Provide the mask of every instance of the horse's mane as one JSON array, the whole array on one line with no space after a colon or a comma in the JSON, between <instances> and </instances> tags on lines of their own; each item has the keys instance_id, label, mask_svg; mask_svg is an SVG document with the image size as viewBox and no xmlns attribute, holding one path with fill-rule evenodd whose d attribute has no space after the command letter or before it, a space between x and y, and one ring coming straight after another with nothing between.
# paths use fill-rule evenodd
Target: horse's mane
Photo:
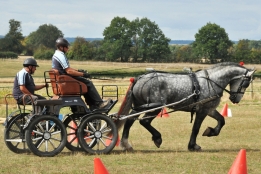
<instances>
[{"instance_id":1,"label":"horse's mane","mask_svg":"<svg viewBox=\"0 0 261 174\"><path fill-rule=\"evenodd\" d=\"M207 69L211 69L223 66L230 66L241 67L245 68L237 63L233 62L220 62L222 63L218 63L214 65Z\"/></svg>"},{"instance_id":2,"label":"horse's mane","mask_svg":"<svg viewBox=\"0 0 261 174\"><path fill-rule=\"evenodd\" d=\"M224 66L231 66L245 68L245 67L238 64L239 63L231 62L223 62L215 64L214 65L206 69L211 69L218 68ZM183 75L187 75L191 73L192 72L187 72L181 71L183 72L178 72L172 73L174 72L169 72L156 70L154 71L146 72L145 74L141 75L141 76L152 73L163 73L168 74ZM195 71L194 72L202 71L201 70L203 69L199 69Z\"/></svg>"}]
</instances>

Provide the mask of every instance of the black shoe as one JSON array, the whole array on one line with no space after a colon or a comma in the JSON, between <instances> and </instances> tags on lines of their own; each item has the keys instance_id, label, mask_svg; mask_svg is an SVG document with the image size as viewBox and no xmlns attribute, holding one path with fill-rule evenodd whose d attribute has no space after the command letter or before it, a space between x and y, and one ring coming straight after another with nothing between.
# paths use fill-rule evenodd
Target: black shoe
<instances>
[{"instance_id":1,"label":"black shoe","mask_svg":"<svg viewBox=\"0 0 261 174\"><path fill-rule=\"evenodd\" d=\"M99 105L99 109L108 109L111 105L113 103L112 99L109 98L109 99L103 102Z\"/></svg>"}]
</instances>

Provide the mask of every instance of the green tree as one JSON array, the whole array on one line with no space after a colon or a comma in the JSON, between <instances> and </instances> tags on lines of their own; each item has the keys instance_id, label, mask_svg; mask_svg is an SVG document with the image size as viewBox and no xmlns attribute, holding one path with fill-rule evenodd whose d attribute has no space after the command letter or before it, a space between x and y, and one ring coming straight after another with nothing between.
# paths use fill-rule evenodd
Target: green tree
<instances>
[{"instance_id":1,"label":"green tree","mask_svg":"<svg viewBox=\"0 0 261 174\"><path fill-rule=\"evenodd\" d=\"M203 58L207 59L210 63L215 63L220 60L223 61L227 61L229 56L228 51L229 48L233 45L232 41L229 40L228 35L225 31L225 29L220 27L219 25L210 23L206 23L208 24L204 26L195 34L195 40L193 43L193 49L195 53L198 58Z\"/></svg>"},{"instance_id":2,"label":"green tree","mask_svg":"<svg viewBox=\"0 0 261 174\"><path fill-rule=\"evenodd\" d=\"M90 43L92 45L93 51L93 59L96 60L105 61L106 56L106 52L104 50L102 46L103 46L104 40L95 40Z\"/></svg>"},{"instance_id":3,"label":"green tree","mask_svg":"<svg viewBox=\"0 0 261 174\"><path fill-rule=\"evenodd\" d=\"M133 40L134 46L133 50L135 50L135 58L139 56L143 57L142 58L142 61L157 62L163 62L170 55L170 51L168 43L169 43L170 39L166 37L155 22L151 22L148 18L142 18L140 21L139 18L138 18L133 21L133 26L135 29L135 35L133 35Z\"/></svg>"},{"instance_id":4,"label":"green tree","mask_svg":"<svg viewBox=\"0 0 261 174\"><path fill-rule=\"evenodd\" d=\"M130 49L132 46L131 39L133 35L133 31L131 27L131 22L124 17L123 18L117 17L115 17L111 22L110 26L105 28L103 32L104 40L103 49L105 49L107 54L106 55L106 56L109 60L114 61L119 58L121 62L127 62L129 58L131 53L131 49Z\"/></svg>"},{"instance_id":5,"label":"green tree","mask_svg":"<svg viewBox=\"0 0 261 174\"><path fill-rule=\"evenodd\" d=\"M21 43L24 38L22 35L21 30L22 32L21 23L18 21L13 20L15 19L11 19L9 22L9 31L5 36L4 38L0 39L0 51L10 51L18 54L22 53L23 49L23 47L22 43Z\"/></svg>"},{"instance_id":6,"label":"green tree","mask_svg":"<svg viewBox=\"0 0 261 174\"><path fill-rule=\"evenodd\" d=\"M239 41L236 47L234 54L234 61L237 62L242 61L250 63L251 62L250 57L251 51L249 47L249 40L242 39L244 40L239 40Z\"/></svg>"},{"instance_id":7,"label":"green tree","mask_svg":"<svg viewBox=\"0 0 261 174\"><path fill-rule=\"evenodd\" d=\"M253 40L250 40L249 43L249 48L252 49L257 49L255 50L261 49L261 40L257 41Z\"/></svg>"},{"instance_id":8,"label":"green tree","mask_svg":"<svg viewBox=\"0 0 261 174\"><path fill-rule=\"evenodd\" d=\"M68 59L77 60L91 60L93 56L93 52L92 45L82 37L77 37L73 43L70 47L69 51L68 52Z\"/></svg>"},{"instance_id":9,"label":"green tree","mask_svg":"<svg viewBox=\"0 0 261 174\"><path fill-rule=\"evenodd\" d=\"M260 64L261 62L261 49L256 49L258 50L251 50L250 56L251 60L251 64L252 63Z\"/></svg>"},{"instance_id":10,"label":"green tree","mask_svg":"<svg viewBox=\"0 0 261 174\"><path fill-rule=\"evenodd\" d=\"M55 42L57 38L62 37L65 35L55 26L51 24L45 24L40 26L39 27L36 31L35 31L29 34L29 35L25 40L26 48L28 52L32 52L33 53L38 47L43 46L43 47L55 49Z\"/></svg>"}]
</instances>

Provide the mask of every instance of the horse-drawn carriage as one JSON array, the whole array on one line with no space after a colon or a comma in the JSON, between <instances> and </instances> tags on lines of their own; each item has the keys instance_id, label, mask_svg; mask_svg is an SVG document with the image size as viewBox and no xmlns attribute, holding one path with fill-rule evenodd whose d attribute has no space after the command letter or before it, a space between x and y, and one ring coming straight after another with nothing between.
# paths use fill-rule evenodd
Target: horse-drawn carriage
<instances>
[{"instance_id":1,"label":"horse-drawn carriage","mask_svg":"<svg viewBox=\"0 0 261 174\"><path fill-rule=\"evenodd\" d=\"M206 136L217 136L225 123L223 116L218 113L217 109L224 90L230 94L230 100L234 103L238 103L243 96L253 77L254 70L248 69L240 65L233 63L221 63L200 71L177 74L155 71L151 71L136 78L132 78L129 88L118 112L109 115L109 113L118 100L118 89L116 85L114 92L116 99L112 101L108 108L93 110L91 111L82 100L81 95L89 90L84 85L68 76L59 75L57 71L53 70L45 72L45 82L51 84L53 95L50 96L47 89L47 93L51 98L48 100L39 100L31 106L44 106L43 110L39 115L27 110L26 111L25 106L19 106L19 110L7 115L4 137L7 147L12 151L16 153L22 153L30 151L39 156L54 156L61 152L65 146L70 150L83 150L91 154L110 153L117 143L118 137L118 130L123 124L124 127L122 135L121 144L124 150L132 150L132 146L128 142L129 130L135 120L140 120L141 125L145 127L152 135L152 139L158 148L162 142L161 135L155 128L151 126L151 122L165 106L176 111L180 111L191 112L191 118L195 112L196 116L190 140L188 145L188 149L193 151L202 149L196 143L196 138L202 122L207 115L217 120L218 125L214 128L207 128L203 135ZM66 115L62 122L59 118L59 114L62 107L69 107L73 113ZM230 85L230 90L226 90L227 85ZM141 114L145 114L142 118L138 118ZM8 110L7 94L6 101Z\"/></svg>"}]
</instances>

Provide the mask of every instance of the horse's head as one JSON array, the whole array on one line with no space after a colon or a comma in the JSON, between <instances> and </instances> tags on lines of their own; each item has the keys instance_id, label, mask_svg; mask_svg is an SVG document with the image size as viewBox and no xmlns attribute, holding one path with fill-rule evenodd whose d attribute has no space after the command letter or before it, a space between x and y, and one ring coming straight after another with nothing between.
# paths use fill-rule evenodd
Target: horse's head
<instances>
[{"instance_id":1,"label":"horse's head","mask_svg":"<svg viewBox=\"0 0 261 174\"><path fill-rule=\"evenodd\" d=\"M244 73L233 78L232 79L230 82L230 95L229 99L230 99L232 103L239 103L243 96L247 87L248 87L253 78L253 73L254 75L255 70L251 69L253 70L248 69L244 69L245 73Z\"/></svg>"}]
</instances>

